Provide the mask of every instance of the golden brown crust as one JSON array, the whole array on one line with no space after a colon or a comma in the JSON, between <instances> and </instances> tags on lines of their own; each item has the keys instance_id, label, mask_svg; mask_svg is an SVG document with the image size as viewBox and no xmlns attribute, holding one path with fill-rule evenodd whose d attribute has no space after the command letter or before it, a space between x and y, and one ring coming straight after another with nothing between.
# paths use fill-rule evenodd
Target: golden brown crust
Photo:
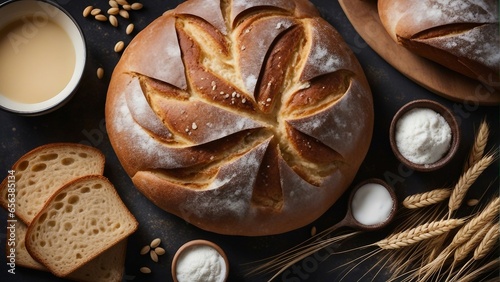
<instances>
[{"instance_id":1,"label":"golden brown crust","mask_svg":"<svg viewBox=\"0 0 500 282\"><path fill-rule=\"evenodd\" d=\"M387 31L394 41L400 44L416 54L434 61L450 69L480 81L491 87L500 88L499 76L500 72L500 44L498 10L498 1L494 0L467 1L461 0L444 2L433 0L414 0L410 1L394 0L382 0L377 2L381 21Z\"/></svg>"},{"instance_id":2,"label":"golden brown crust","mask_svg":"<svg viewBox=\"0 0 500 282\"><path fill-rule=\"evenodd\" d=\"M115 152L137 188L155 204L201 228L218 233L251 236L281 233L306 225L324 213L348 187L366 154L372 137L373 111L371 92L359 63L336 31L321 18L310 2L305 0L233 1L189 0L158 19L136 37L121 59L114 72L108 93L106 108L107 129ZM138 52L142 58L157 41L177 42L182 55L170 61L181 60L182 68L177 66L173 73L176 78L183 69L186 88L154 73L164 59L134 58ZM164 30L166 25L175 27L175 38L165 38L163 34L155 39L154 34ZM211 11L194 11L199 4ZM158 64L146 69L147 64Z\"/></svg>"}]
</instances>

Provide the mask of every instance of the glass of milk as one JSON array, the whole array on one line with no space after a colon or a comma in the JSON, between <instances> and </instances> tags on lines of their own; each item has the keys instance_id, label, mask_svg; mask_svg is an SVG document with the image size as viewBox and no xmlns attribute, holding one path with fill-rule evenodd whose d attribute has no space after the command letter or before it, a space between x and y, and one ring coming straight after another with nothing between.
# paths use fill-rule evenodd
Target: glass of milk
<instances>
[{"instance_id":1,"label":"glass of milk","mask_svg":"<svg viewBox=\"0 0 500 282\"><path fill-rule=\"evenodd\" d=\"M68 101L73 95L78 87L84 71L87 55L85 38L81 29L72 16L56 3L34 0L19 1L11 0L0 5L0 108L10 112L28 116L39 115L53 111Z\"/></svg>"}]
</instances>

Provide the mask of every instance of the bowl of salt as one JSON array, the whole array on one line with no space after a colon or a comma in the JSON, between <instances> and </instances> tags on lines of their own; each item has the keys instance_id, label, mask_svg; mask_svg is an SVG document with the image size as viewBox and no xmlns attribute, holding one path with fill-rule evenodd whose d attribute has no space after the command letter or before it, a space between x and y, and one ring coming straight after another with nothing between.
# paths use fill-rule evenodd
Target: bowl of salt
<instances>
[{"instance_id":1,"label":"bowl of salt","mask_svg":"<svg viewBox=\"0 0 500 282\"><path fill-rule=\"evenodd\" d=\"M397 210L397 197L392 187L382 180L375 178L370 178L356 185L351 192L349 198L349 202L347 212L343 219L320 234L329 234L342 227L350 227L359 230L371 231L378 230L385 227L391 222L395 215Z\"/></svg>"},{"instance_id":2,"label":"bowl of salt","mask_svg":"<svg viewBox=\"0 0 500 282\"><path fill-rule=\"evenodd\" d=\"M361 230L376 230L384 227L392 221L396 213L397 205L397 198L393 189L385 182L379 179L373 178L372 179L368 179L360 183L355 187L350 196L350 205L348 215L354 223L351 224Z\"/></svg>"},{"instance_id":3,"label":"bowl of salt","mask_svg":"<svg viewBox=\"0 0 500 282\"><path fill-rule=\"evenodd\" d=\"M390 128L390 143L393 151L398 160L413 170L425 172L434 171L441 168L450 162L458 150L460 137L460 132L458 124L454 116L449 109L437 102L423 99L410 102L403 106L394 116Z\"/></svg>"},{"instance_id":4,"label":"bowl of salt","mask_svg":"<svg viewBox=\"0 0 500 282\"><path fill-rule=\"evenodd\" d=\"M179 248L174 256L171 269L172 273L173 282L226 282L229 272L229 265L227 257L222 249L215 243L205 240L197 240L189 241Z\"/></svg>"}]
</instances>

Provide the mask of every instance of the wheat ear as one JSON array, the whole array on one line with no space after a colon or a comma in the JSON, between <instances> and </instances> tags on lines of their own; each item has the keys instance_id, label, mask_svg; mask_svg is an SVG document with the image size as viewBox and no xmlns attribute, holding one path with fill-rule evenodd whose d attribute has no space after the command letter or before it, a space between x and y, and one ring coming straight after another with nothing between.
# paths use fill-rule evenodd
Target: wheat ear
<instances>
[{"instance_id":1,"label":"wheat ear","mask_svg":"<svg viewBox=\"0 0 500 282\"><path fill-rule=\"evenodd\" d=\"M491 221L483 227L478 230L471 238L471 239L461 246L456 249L454 253L454 261L457 262L464 260L465 258L475 250L485 237L485 236L491 229L494 225Z\"/></svg>"},{"instance_id":2,"label":"wheat ear","mask_svg":"<svg viewBox=\"0 0 500 282\"><path fill-rule=\"evenodd\" d=\"M426 192L412 195L407 197L403 200L403 204L406 208L410 209L414 209L421 208L439 203L449 198L451 194L451 189L445 188L440 189L436 189Z\"/></svg>"},{"instance_id":3,"label":"wheat ear","mask_svg":"<svg viewBox=\"0 0 500 282\"><path fill-rule=\"evenodd\" d=\"M483 211L471 219L459 229L448 246L439 253L437 257L422 267L418 272L418 276L420 276L422 282L429 278L439 270L443 266L450 255L458 248L471 239L473 235L490 222L497 216L500 210L500 197L496 197L490 201L490 202Z\"/></svg>"},{"instance_id":4,"label":"wheat ear","mask_svg":"<svg viewBox=\"0 0 500 282\"><path fill-rule=\"evenodd\" d=\"M488 141L489 133L489 127L486 121L484 120L483 120L480 125L472 148L467 162L466 163L464 169L464 171L466 171L482 158Z\"/></svg>"},{"instance_id":5,"label":"wheat ear","mask_svg":"<svg viewBox=\"0 0 500 282\"><path fill-rule=\"evenodd\" d=\"M460 246L469 240L480 228L484 227L487 223L492 221L499 214L500 210L500 197L496 197L490 201L490 202L483 211L474 217L461 228L460 228L450 244L449 248L456 248Z\"/></svg>"},{"instance_id":6,"label":"wheat ear","mask_svg":"<svg viewBox=\"0 0 500 282\"><path fill-rule=\"evenodd\" d=\"M465 172L460 178L458 182L455 186L450 196L448 205L449 209L449 216L451 213L459 208L467 192L470 187L477 179L480 175L495 159L495 154L490 154L483 157Z\"/></svg>"},{"instance_id":7,"label":"wheat ear","mask_svg":"<svg viewBox=\"0 0 500 282\"><path fill-rule=\"evenodd\" d=\"M477 248L475 249L473 257L476 261L477 260L484 258L494 247L497 244L500 233L500 228L499 224L494 224L488 231L481 242L479 244Z\"/></svg>"},{"instance_id":8,"label":"wheat ear","mask_svg":"<svg viewBox=\"0 0 500 282\"><path fill-rule=\"evenodd\" d=\"M436 221L424 224L392 235L386 238L375 243L379 247L386 250L403 248L427 239L446 233L455 228L464 224L465 220L463 219L448 219L446 220Z\"/></svg>"}]
</instances>

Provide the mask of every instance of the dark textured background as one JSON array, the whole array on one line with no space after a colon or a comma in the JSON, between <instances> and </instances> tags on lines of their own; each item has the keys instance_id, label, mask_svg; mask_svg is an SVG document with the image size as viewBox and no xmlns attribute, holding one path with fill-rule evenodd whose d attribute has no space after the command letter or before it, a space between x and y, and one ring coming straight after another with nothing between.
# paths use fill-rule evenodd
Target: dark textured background
<instances>
[{"instance_id":1,"label":"dark textured background","mask_svg":"<svg viewBox=\"0 0 500 282\"><path fill-rule=\"evenodd\" d=\"M157 208L140 194L134 187L119 163L112 149L105 131L104 110L107 87L113 68L120 57L112 49L118 40L130 41L132 37L125 34L126 20L119 18L120 28L114 28L109 24L82 17L82 11L88 5L93 5L106 11L109 7L107 1L85 0L62 0L57 1L72 14L82 27L88 43L88 61L80 89L68 104L53 113L38 117L23 117L0 111L0 178L4 178L12 164L27 151L44 144L54 142L78 142L94 145L106 154L105 174L115 185L121 197L140 223L139 229L129 240L124 281L171 281L170 266L175 251L184 243L193 239L207 239L218 243L226 252L231 263L229 281L262 281L263 277L244 277L242 264L275 255L309 238L313 225L320 231L338 222L345 215L347 194L343 197L322 217L310 225L295 231L280 235L248 238L218 235L203 231ZM337 29L351 47L364 69L372 89L375 109L374 137L368 155L352 185L372 177L384 179L392 183L400 199L410 194L438 187L450 186L457 181L466 156L473 141L474 132L482 119L487 119L493 129L489 147L498 147L499 110L497 106L481 107L472 102L448 101L413 83L390 66L371 49L354 30L336 1L326 0L313 0L323 17ZM391 118L401 106L412 100L422 98L436 100L449 107L460 121L462 134L459 153L451 164L439 171L428 173L411 172L399 164L391 151L388 136ZM337 281L346 269L337 267L366 253L368 250L332 256L319 265L317 259L326 253L320 253L297 264L277 280L282 281ZM0 281L58 281L55 277L47 273L18 268L15 275L8 274L5 262L5 236L6 212L2 209L0 213ZM131 20L136 26L136 32L142 29L166 10L173 8L182 1L164 0L144 1L145 9L131 13ZM489 187L491 191L498 191L498 162L494 163L471 189L471 194L480 196ZM153 263L148 256L139 256L139 249L156 237L162 238L167 254L161 257L159 263ZM365 275L373 264L382 260L382 256L377 256L367 262L355 267L351 264L347 269L354 268L343 281L352 281ZM357 246L371 242L386 235L389 230L366 233L350 244ZM104 80L98 80L95 73L98 67L105 68ZM148 266L153 270L152 274L145 275L138 272L141 266ZM387 270L382 270L374 281L386 281ZM376 272L371 272L363 279L370 281Z\"/></svg>"}]
</instances>

